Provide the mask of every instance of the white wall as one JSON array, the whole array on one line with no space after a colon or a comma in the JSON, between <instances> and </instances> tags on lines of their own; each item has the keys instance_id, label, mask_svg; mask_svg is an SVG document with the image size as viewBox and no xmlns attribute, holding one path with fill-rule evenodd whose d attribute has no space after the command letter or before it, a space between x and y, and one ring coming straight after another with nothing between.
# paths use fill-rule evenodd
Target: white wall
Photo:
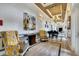
<instances>
[{"instance_id":1,"label":"white wall","mask_svg":"<svg viewBox=\"0 0 79 59\"><path fill-rule=\"evenodd\" d=\"M26 33L26 31L24 31L23 26L23 13L26 12L31 15L35 16L36 18L36 26L37 32L42 26L43 28L42 24L43 26L43 22L38 19L37 17L41 14L43 18L42 19L44 22L47 18L49 21L49 17L41 11L38 7L33 4L0 4L0 18L3 18L3 26L0 26L0 31L5 31L12 30L16 30L21 34L22 33Z\"/></svg>"},{"instance_id":2,"label":"white wall","mask_svg":"<svg viewBox=\"0 0 79 59\"><path fill-rule=\"evenodd\" d=\"M78 54L79 56L79 4L72 4L72 8L71 17L71 24L72 36L72 41L71 39L72 43L72 47L75 51L77 55Z\"/></svg>"},{"instance_id":3,"label":"white wall","mask_svg":"<svg viewBox=\"0 0 79 59\"><path fill-rule=\"evenodd\" d=\"M16 23L18 20L18 14L16 13L18 13L16 9L10 6L0 4L0 17L3 18L3 26L0 26L0 31L11 30L18 30L18 23ZM16 19L16 20L15 21L15 19Z\"/></svg>"},{"instance_id":4,"label":"white wall","mask_svg":"<svg viewBox=\"0 0 79 59\"><path fill-rule=\"evenodd\" d=\"M34 14L33 11L28 10L30 9L24 9L28 7L23 8L25 7L19 7L18 5L14 4L0 4L0 17L3 18L3 26L0 26L0 31L12 30L16 30L20 32L18 33L23 33L24 32L23 27L23 12L26 12L30 14L31 15L35 16L35 12ZM19 5L20 5L20 4L19 3Z\"/></svg>"}]
</instances>

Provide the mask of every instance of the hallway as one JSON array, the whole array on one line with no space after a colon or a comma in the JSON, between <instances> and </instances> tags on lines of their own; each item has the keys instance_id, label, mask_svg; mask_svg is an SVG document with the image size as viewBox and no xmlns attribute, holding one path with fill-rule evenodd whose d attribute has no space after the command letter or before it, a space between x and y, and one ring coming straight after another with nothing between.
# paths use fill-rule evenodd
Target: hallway
<instances>
[{"instance_id":1,"label":"hallway","mask_svg":"<svg viewBox=\"0 0 79 59\"><path fill-rule=\"evenodd\" d=\"M42 42L35 45L28 50L25 54L25 56L58 56L59 50L59 44L49 41L47 42ZM60 54L60 56L73 56L73 55L70 51L63 48L62 47Z\"/></svg>"},{"instance_id":2,"label":"hallway","mask_svg":"<svg viewBox=\"0 0 79 59\"><path fill-rule=\"evenodd\" d=\"M11 4L7 3L2 3L4 4L0 4L0 55L4 56L2 55L16 56L14 55L19 56L23 56L24 52L25 54L25 56L60 56L58 55L63 56L75 56L75 54L79 55L79 19L78 21L79 17L79 4L67 3L51 3L53 4L47 3L28 3L30 4L24 3L17 3L19 4L15 3ZM28 50L26 53L27 48ZM29 48L30 47L32 48Z\"/></svg>"}]
</instances>

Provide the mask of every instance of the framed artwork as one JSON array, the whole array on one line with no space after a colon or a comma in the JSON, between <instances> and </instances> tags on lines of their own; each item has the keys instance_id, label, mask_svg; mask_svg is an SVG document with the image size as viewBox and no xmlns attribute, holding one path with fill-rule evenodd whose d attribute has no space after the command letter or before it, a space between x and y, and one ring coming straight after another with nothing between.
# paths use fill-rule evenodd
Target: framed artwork
<instances>
[{"instance_id":1,"label":"framed artwork","mask_svg":"<svg viewBox=\"0 0 79 59\"><path fill-rule=\"evenodd\" d=\"M32 27L31 30L37 29L36 28L36 20L34 16L31 16L31 20L32 24L31 22Z\"/></svg>"},{"instance_id":2,"label":"framed artwork","mask_svg":"<svg viewBox=\"0 0 79 59\"><path fill-rule=\"evenodd\" d=\"M36 28L36 18L35 17L28 14L29 13L24 13L23 18L23 22L24 30L35 30Z\"/></svg>"},{"instance_id":3,"label":"framed artwork","mask_svg":"<svg viewBox=\"0 0 79 59\"><path fill-rule=\"evenodd\" d=\"M27 30L29 25L29 18L30 20L28 13L24 13L23 16L23 24L24 30Z\"/></svg>"},{"instance_id":4,"label":"framed artwork","mask_svg":"<svg viewBox=\"0 0 79 59\"><path fill-rule=\"evenodd\" d=\"M46 28L48 28L49 27L47 22L46 20L45 27Z\"/></svg>"},{"instance_id":5,"label":"framed artwork","mask_svg":"<svg viewBox=\"0 0 79 59\"><path fill-rule=\"evenodd\" d=\"M69 15L68 19L67 23L68 21L68 25L67 29L71 29L71 15L70 17Z\"/></svg>"},{"instance_id":6,"label":"framed artwork","mask_svg":"<svg viewBox=\"0 0 79 59\"><path fill-rule=\"evenodd\" d=\"M0 20L0 26L4 25L3 24L3 20L1 18Z\"/></svg>"}]
</instances>

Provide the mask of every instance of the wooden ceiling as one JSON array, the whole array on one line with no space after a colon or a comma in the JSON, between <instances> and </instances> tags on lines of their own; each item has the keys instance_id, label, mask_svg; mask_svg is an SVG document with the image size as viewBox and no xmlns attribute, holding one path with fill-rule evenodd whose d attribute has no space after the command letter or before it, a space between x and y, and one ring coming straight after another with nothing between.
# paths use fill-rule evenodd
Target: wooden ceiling
<instances>
[{"instance_id":1,"label":"wooden ceiling","mask_svg":"<svg viewBox=\"0 0 79 59\"><path fill-rule=\"evenodd\" d=\"M51 13L53 15L61 14L61 11L62 5L57 5L57 6L49 8L48 9Z\"/></svg>"},{"instance_id":2,"label":"wooden ceiling","mask_svg":"<svg viewBox=\"0 0 79 59\"><path fill-rule=\"evenodd\" d=\"M60 16L59 17L63 20L65 16L66 8L67 4L65 3L54 3L50 5L46 6L44 6L40 3L34 3L44 12L45 12L51 19L53 15L54 16L59 14L63 14ZM51 14L50 16L49 12L46 10L49 10ZM52 16L51 16L51 15L52 15Z\"/></svg>"},{"instance_id":3,"label":"wooden ceiling","mask_svg":"<svg viewBox=\"0 0 79 59\"><path fill-rule=\"evenodd\" d=\"M47 11L45 7L40 3L34 3L44 12L51 18L52 18L48 12Z\"/></svg>"}]
</instances>

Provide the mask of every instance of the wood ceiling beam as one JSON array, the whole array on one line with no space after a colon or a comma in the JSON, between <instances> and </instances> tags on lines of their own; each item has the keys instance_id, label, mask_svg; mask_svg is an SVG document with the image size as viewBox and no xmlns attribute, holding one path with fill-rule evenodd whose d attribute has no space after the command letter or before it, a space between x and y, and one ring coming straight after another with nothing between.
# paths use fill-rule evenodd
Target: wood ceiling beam
<instances>
[{"instance_id":1,"label":"wood ceiling beam","mask_svg":"<svg viewBox=\"0 0 79 59\"><path fill-rule=\"evenodd\" d=\"M35 3L39 8L51 18L53 17L47 12L48 11L44 8L46 7L43 7L41 3Z\"/></svg>"},{"instance_id":2,"label":"wood ceiling beam","mask_svg":"<svg viewBox=\"0 0 79 59\"><path fill-rule=\"evenodd\" d=\"M67 6L67 4L63 4L62 7L62 19L64 20L66 12Z\"/></svg>"}]
</instances>

